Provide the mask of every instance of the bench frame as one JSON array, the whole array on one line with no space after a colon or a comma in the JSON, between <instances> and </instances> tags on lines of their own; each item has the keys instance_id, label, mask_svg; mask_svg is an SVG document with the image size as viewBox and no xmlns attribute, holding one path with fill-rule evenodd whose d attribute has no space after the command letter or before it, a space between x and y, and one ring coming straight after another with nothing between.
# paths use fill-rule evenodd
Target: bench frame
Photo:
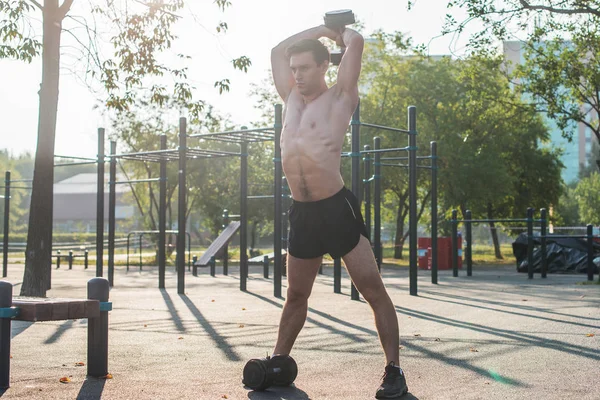
<instances>
[{"instance_id":1,"label":"bench frame","mask_svg":"<svg viewBox=\"0 0 600 400\"><path fill-rule=\"evenodd\" d=\"M108 302L109 292L109 284L106 278L92 278L87 283L88 299L55 299L40 298L12 299L13 286L8 282L0 280L0 389L7 389L10 385L10 359L11 325L12 320L18 320L36 322L88 318L87 375L94 377L105 377L108 373L108 312L112 310L112 303Z\"/></svg>"}]
</instances>

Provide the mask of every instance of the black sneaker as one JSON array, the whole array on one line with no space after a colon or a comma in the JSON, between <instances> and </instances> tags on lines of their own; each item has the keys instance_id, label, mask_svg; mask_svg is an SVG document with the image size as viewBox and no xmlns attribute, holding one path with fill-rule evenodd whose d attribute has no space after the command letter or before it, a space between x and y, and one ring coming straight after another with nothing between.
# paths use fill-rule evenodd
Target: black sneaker
<instances>
[{"instance_id":1,"label":"black sneaker","mask_svg":"<svg viewBox=\"0 0 600 400\"><path fill-rule=\"evenodd\" d=\"M382 384L377 390L375 397L378 399L392 399L397 398L407 393L408 389L404 374L398 367L396 367L394 362L390 362L385 368L385 372L382 378L383 380Z\"/></svg>"}]
</instances>

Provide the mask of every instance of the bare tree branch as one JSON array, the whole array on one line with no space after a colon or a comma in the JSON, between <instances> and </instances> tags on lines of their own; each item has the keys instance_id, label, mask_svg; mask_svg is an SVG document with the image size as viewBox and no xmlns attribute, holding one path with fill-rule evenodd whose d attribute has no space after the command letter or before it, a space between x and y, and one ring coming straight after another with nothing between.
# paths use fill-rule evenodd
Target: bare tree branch
<instances>
[{"instance_id":1,"label":"bare tree branch","mask_svg":"<svg viewBox=\"0 0 600 400\"><path fill-rule=\"evenodd\" d=\"M528 1L524 0L519 0L524 9L538 11L547 11L552 13L561 14L571 15L582 14L590 14L595 15L600 17L600 10L594 9L587 6L576 8L569 9L557 8L552 6L538 5L531 5Z\"/></svg>"}]
</instances>

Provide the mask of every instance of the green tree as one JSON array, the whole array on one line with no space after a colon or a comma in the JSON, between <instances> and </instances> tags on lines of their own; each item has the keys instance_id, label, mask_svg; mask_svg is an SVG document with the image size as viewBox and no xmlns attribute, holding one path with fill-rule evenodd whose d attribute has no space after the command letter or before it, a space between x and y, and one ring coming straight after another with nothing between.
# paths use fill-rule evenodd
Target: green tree
<instances>
[{"instance_id":1,"label":"green tree","mask_svg":"<svg viewBox=\"0 0 600 400\"><path fill-rule=\"evenodd\" d=\"M580 218L583 223L586 224L600 225L600 173L594 172L589 177L581 179L574 191L575 198L577 202Z\"/></svg>"},{"instance_id":2,"label":"green tree","mask_svg":"<svg viewBox=\"0 0 600 400\"><path fill-rule=\"evenodd\" d=\"M150 3L106 1L105 5L89 4L88 13L108 26L115 34L109 38L98 37L100 30L88 24L85 17L70 15L74 0L46 0L42 4L35 0L0 0L0 34L3 42L0 46L0 58L12 58L29 62L39 55L42 59L42 77L40 91L38 134L29 220L29 226L37 227L28 231L25 271L20 295L44 296L49 283L49 268L51 257L52 229L52 195L54 151L61 58L62 33L67 32L81 49L81 59L88 61L87 75L99 81L103 89L105 107L120 111L126 110L135 102L136 88L149 86L152 101L162 106L169 97L175 99L181 108L189 110L192 116L197 116L205 104L193 98L193 88L188 81L187 68L178 63L173 66L162 62L160 55L170 49L176 38L173 27L180 18L177 14L185 5L183 0ZM232 60L233 67L246 71L251 62L245 56ZM31 32L32 20L42 20L42 32ZM228 90L229 81L224 79L214 84L220 91ZM215 0L215 4L223 10L230 5L229 0ZM174 84L170 86L156 82L160 77L172 78ZM107 38L113 46L111 50L105 50L101 42ZM217 31L227 30L227 24L222 22L217 25ZM183 54L177 58L184 60L189 58Z\"/></svg>"},{"instance_id":3,"label":"green tree","mask_svg":"<svg viewBox=\"0 0 600 400\"><path fill-rule=\"evenodd\" d=\"M600 141L600 104L597 91L600 86L600 30L600 2L596 0L589 1L571 0L564 1L546 0L507 0L501 1L485 0L448 1L449 12L443 30L444 34L458 34L464 31L468 24L476 20L484 26L470 38L470 46L472 50L488 53L496 40L521 40L525 48L524 63L516 68L517 84L521 91L527 94L536 108L553 119L562 130L564 138L573 139L575 123L581 123L590 129ZM466 10L467 18L459 21L453 15L453 10ZM408 0L409 8L417 1Z\"/></svg>"}]
</instances>

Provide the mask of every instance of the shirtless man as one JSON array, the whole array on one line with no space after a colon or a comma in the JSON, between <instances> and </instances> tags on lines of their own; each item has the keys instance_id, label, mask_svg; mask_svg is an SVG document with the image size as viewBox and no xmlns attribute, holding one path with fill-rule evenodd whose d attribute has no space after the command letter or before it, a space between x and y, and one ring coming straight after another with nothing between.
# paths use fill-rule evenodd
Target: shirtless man
<instances>
[{"instance_id":1,"label":"shirtless man","mask_svg":"<svg viewBox=\"0 0 600 400\"><path fill-rule=\"evenodd\" d=\"M407 392L405 377L399 366L399 336L397 314L380 276L357 199L344 185L340 170L342 147L351 116L359 101L357 84L360 73L364 39L359 33L347 28L340 33L323 26L318 26L294 35L280 43L272 51L272 70L277 91L285 103L281 141L282 165L293 199L289 214L290 230L287 266L288 289L279 327L278 337L273 354L288 355L307 317L308 301L314 281L325 253L335 258L341 257L355 286L372 308L379 337L386 359L385 374L381 385L376 392L376 399L396 398ZM327 37L346 49L338 70L337 83L329 89L324 79L329 65L329 51L318 39Z\"/></svg>"}]
</instances>

